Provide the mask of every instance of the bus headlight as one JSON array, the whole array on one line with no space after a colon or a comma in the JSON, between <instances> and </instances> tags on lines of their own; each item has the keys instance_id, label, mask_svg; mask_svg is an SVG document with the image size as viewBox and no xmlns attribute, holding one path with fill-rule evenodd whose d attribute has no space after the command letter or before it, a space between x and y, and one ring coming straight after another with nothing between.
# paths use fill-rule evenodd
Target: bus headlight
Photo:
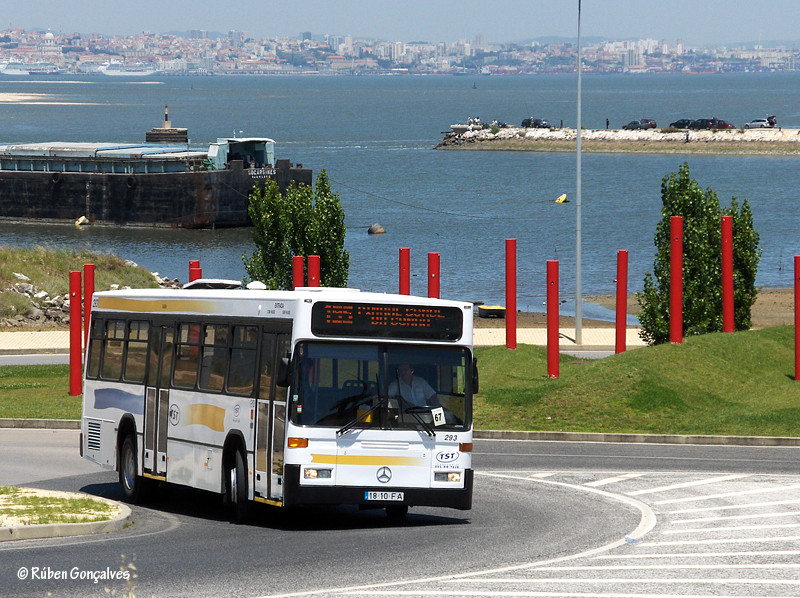
<instances>
[{"instance_id":1,"label":"bus headlight","mask_svg":"<svg viewBox=\"0 0 800 598\"><path fill-rule=\"evenodd\" d=\"M332 469L323 469L306 468L304 471L304 479L327 479L331 478L332 473Z\"/></svg>"},{"instance_id":2,"label":"bus headlight","mask_svg":"<svg viewBox=\"0 0 800 598\"><path fill-rule=\"evenodd\" d=\"M434 475L434 481L439 482L461 482L461 472L435 472Z\"/></svg>"}]
</instances>

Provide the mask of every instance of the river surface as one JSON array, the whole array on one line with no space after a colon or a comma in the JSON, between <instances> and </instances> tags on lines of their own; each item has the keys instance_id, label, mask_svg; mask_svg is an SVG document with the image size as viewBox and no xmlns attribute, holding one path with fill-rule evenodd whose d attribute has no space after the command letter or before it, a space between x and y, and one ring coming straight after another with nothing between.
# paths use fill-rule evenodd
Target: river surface
<instances>
[{"instance_id":1,"label":"river surface","mask_svg":"<svg viewBox=\"0 0 800 598\"><path fill-rule=\"evenodd\" d=\"M544 117L554 124L576 125L576 80L574 76L486 77L388 76L380 77L175 77L147 78L59 77L0 78L0 143L47 141L143 141L145 130L160 125L166 104L173 126L188 127L191 146L202 147L219 136L269 136L276 140L276 155L319 171L325 168L343 203L348 229L346 245L351 255L350 286L367 290L396 292L399 247L411 248L412 294L427 294L427 252L441 253L441 297L504 304L504 239L517 238L518 308L541 311L544 298L546 260L559 260L564 314L574 305L576 268L576 156L571 153L433 151L448 126L472 116L518 124L527 116ZM726 206L733 196L750 201L763 252L757 283L769 287L792 287L792 256L800 252L799 218L800 158L793 156L711 156L640 154L584 154L582 158L582 294L613 294L617 249L629 250L629 289L641 290L644 273L653 269L655 227L661 215L661 180L687 160L693 177L704 187L712 187ZM678 118L719 117L740 125L754 118L776 113L780 126L800 129L800 73L778 74L587 76L583 78L582 121L589 128L617 127L638 117L655 118L661 127ZM116 253L165 276L187 280L189 259L200 259L205 277L243 278L242 255L253 251L249 229L196 231L2 223L0 243L20 246L83 247ZM385 235L368 236L366 228L377 221L388 231ZM564 192L572 201L564 205L553 201Z\"/></svg>"}]
</instances>

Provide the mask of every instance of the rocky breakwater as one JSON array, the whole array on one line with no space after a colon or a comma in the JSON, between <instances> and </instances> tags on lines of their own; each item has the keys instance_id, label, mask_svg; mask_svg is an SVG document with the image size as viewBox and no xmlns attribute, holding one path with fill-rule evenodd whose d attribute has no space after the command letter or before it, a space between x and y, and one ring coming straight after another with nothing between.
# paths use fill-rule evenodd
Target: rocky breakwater
<instances>
[{"instance_id":1,"label":"rocky breakwater","mask_svg":"<svg viewBox=\"0 0 800 598\"><path fill-rule=\"evenodd\" d=\"M776 129L683 130L667 129L627 130L582 130L581 137L582 151L601 153L630 153L634 152L655 153L760 154L800 154L800 129ZM567 128L557 129L546 129L507 127L490 127L477 130L453 131L447 133L435 149L561 152L576 152L576 130Z\"/></svg>"},{"instance_id":2,"label":"rocky breakwater","mask_svg":"<svg viewBox=\"0 0 800 598\"><path fill-rule=\"evenodd\" d=\"M24 299L25 308L18 309L19 313L10 317L0 318L0 330L40 328L61 328L69 326L70 316L70 301L69 294L50 296L48 292L37 288L32 284L29 277L22 273L14 273L19 282L3 290L18 295ZM157 273L153 273L154 279L161 288L183 288L178 279L161 278ZM111 290L130 287L111 284ZM135 266L134 262L128 262Z\"/></svg>"}]
</instances>

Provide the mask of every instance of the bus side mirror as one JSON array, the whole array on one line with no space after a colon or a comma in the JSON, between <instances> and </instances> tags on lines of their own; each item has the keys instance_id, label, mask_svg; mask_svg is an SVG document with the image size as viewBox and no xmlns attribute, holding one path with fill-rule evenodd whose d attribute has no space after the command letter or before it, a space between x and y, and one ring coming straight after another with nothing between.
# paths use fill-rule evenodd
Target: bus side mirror
<instances>
[{"instance_id":1,"label":"bus side mirror","mask_svg":"<svg viewBox=\"0 0 800 598\"><path fill-rule=\"evenodd\" d=\"M290 366L289 357L284 357L279 360L276 382L277 386L284 387L289 387L290 370Z\"/></svg>"},{"instance_id":2,"label":"bus side mirror","mask_svg":"<svg viewBox=\"0 0 800 598\"><path fill-rule=\"evenodd\" d=\"M477 358L473 358L472 369L472 393L476 395L479 391L479 376L477 364Z\"/></svg>"}]
</instances>

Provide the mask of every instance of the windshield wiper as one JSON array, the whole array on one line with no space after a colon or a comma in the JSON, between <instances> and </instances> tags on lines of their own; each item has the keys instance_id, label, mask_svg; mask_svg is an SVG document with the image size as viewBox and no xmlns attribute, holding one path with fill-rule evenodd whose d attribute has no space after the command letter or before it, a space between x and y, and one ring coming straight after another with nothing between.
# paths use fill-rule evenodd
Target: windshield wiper
<instances>
[{"instance_id":1,"label":"windshield wiper","mask_svg":"<svg viewBox=\"0 0 800 598\"><path fill-rule=\"evenodd\" d=\"M336 431L337 437L343 435L356 426L366 420L368 416L388 401L388 397L380 397L380 384L377 385L378 391L378 397L379 399L376 404L372 406L369 410L359 414L352 420Z\"/></svg>"},{"instance_id":2,"label":"windshield wiper","mask_svg":"<svg viewBox=\"0 0 800 598\"><path fill-rule=\"evenodd\" d=\"M400 389L400 383L399 376L395 370L397 385L397 394L394 398L398 398L401 405L400 411L412 415L416 421L420 424L426 434L431 438L435 438L435 431L418 415L421 413L430 412L430 409L420 406L410 404L407 400L402 397ZM403 404L407 405L406 409L402 409Z\"/></svg>"}]
</instances>

